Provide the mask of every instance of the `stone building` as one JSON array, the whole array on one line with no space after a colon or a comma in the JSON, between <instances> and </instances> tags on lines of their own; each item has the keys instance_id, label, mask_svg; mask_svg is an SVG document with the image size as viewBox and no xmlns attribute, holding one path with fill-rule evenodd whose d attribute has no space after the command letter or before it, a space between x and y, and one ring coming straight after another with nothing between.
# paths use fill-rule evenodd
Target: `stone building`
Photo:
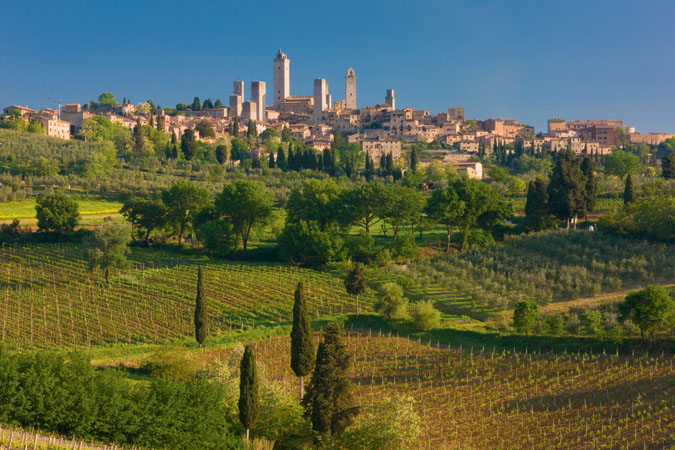
<instances>
[{"instance_id":1,"label":"stone building","mask_svg":"<svg viewBox=\"0 0 675 450\"><path fill-rule=\"evenodd\" d=\"M274 78L273 76L274 84L274 107L279 107L280 103L290 96L290 60L279 48L276 57L274 60Z\"/></svg>"},{"instance_id":2,"label":"stone building","mask_svg":"<svg viewBox=\"0 0 675 450\"><path fill-rule=\"evenodd\" d=\"M71 135L70 133L71 123L58 119L58 115L55 116L49 117L43 116L38 119L42 125L44 129L47 136L57 137L63 139L70 139Z\"/></svg>"},{"instance_id":3,"label":"stone building","mask_svg":"<svg viewBox=\"0 0 675 450\"><path fill-rule=\"evenodd\" d=\"M253 81L251 84L251 101L256 103L257 109L256 120L262 122L266 121L267 119L265 114L266 110L265 106L266 104L266 83L262 81Z\"/></svg>"},{"instance_id":4,"label":"stone building","mask_svg":"<svg viewBox=\"0 0 675 450\"><path fill-rule=\"evenodd\" d=\"M557 119L550 119L547 121L548 135L554 135L558 133L567 131L567 122L563 119L555 118Z\"/></svg>"},{"instance_id":5,"label":"stone building","mask_svg":"<svg viewBox=\"0 0 675 450\"><path fill-rule=\"evenodd\" d=\"M448 121L453 120L464 121L465 119L465 114L464 107L450 107L447 111L447 119Z\"/></svg>"},{"instance_id":6,"label":"stone building","mask_svg":"<svg viewBox=\"0 0 675 450\"><path fill-rule=\"evenodd\" d=\"M356 109L356 78L355 74L354 69L350 67L347 71L345 78L345 109Z\"/></svg>"},{"instance_id":7,"label":"stone building","mask_svg":"<svg viewBox=\"0 0 675 450\"><path fill-rule=\"evenodd\" d=\"M243 103L241 117L245 120L257 120L257 104L254 102L248 101Z\"/></svg>"},{"instance_id":8,"label":"stone building","mask_svg":"<svg viewBox=\"0 0 675 450\"><path fill-rule=\"evenodd\" d=\"M243 96L236 94L234 94L229 96L229 113L231 117L238 116L242 116L242 102Z\"/></svg>"},{"instance_id":9,"label":"stone building","mask_svg":"<svg viewBox=\"0 0 675 450\"><path fill-rule=\"evenodd\" d=\"M314 79L314 94L313 96L314 100L313 123L320 123L324 121L324 111L329 108L330 97L328 91L328 85L325 79L319 78Z\"/></svg>"}]
</instances>

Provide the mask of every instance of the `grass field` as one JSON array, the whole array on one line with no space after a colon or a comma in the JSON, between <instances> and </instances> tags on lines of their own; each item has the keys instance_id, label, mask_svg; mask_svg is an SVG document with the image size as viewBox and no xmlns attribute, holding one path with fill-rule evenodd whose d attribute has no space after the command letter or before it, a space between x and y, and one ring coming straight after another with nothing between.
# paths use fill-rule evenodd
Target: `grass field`
<instances>
[{"instance_id":1,"label":"grass field","mask_svg":"<svg viewBox=\"0 0 675 450\"><path fill-rule=\"evenodd\" d=\"M208 258L148 249L134 249L130 257L134 267L123 273L116 273L109 284L104 283L101 272L92 273L83 258L80 247L69 244L42 244L25 247L3 246L0 258L0 280L4 288L0 295L0 341L19 348L70 347L123 343L155 343L190 337L194 332L193 320L197 265L204 267L213 334L235 330L250 329L282 324L290 321L294 292L298 281L306 281L311 318L354 312L354 298L346 293L342 279L329 274L277 264L234 263L221 261L210 262ZM368 311L372 295L363 295L361 301L364 311Z\"/></svg>"},{"instance_id":2,"label":"grass field","mask_svg":"<svg viewBox=\"0 0 675 450\"><path fill-rule=\"evenodd\" d=\"M88 198L86 199L76 199L79 207L79 212L82 217L80 221L82 225L88 225L102 222L104 217L111 216L116 217L120 217L119 212L122 206L122 202L100 198ZM8 222L18 218L22 224L33 225L37 223L35 216L35 197L29 199L0 203L0 222Z\"/></svg>"}]
</instances>

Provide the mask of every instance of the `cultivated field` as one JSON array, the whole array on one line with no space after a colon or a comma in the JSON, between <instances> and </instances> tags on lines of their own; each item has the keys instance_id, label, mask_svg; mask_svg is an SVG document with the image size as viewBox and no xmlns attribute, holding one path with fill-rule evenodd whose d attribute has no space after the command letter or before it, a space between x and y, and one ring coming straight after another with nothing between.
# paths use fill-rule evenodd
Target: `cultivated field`
<instances>
[{"instance_id":1,"label":"cultivated field","mask_svg":"<svg viewBox=\"0 0 675 450\"><path fill-rule=\"evenodd\" d=\"M354 357L352 376L360 405L378 405L387 397L410 393L417 400L416 408L422 419L422 437L419 448L437 449L442 448L577 449L600 448L673 448L675 444L675 372L673 356L590 354L552 354L496 352L491 349L448 348L398 337L352 331L346 342ZM290 340L286 336L261 341L256 344L257 361L264 363L269 377L281 381L291 390L297 390L297 379L289 368Z\"/></svg>"},{"instance_id":2,"label":"cultivated field","mask_svg":"<svg viewBox=\"0 0 675 450\"><path fill-rule=\"evenodd\" d=\"M284 265L212 262L205 257L192 257L150 249L134 249L131 256L134 268L113 276L109 285L104 282L100 271L93 273L89 270L78 246L67 244L43 244L23 247L4 246L0 255L0 279L4 292L0 292L0 341L18 348L34 348L88 346L115 343L155 343L192 337L194 333L193 317L196 288L197 265L203 265L213 333L229 330L249 329L290 322L294 291L298 281L306 281L312 318L340 313L352 313L355 308L354 298L346 293L342 279L331 275ZM365 311L369 309L371 297L366 294L361 301Z\"/></svg>"}]
</instances>

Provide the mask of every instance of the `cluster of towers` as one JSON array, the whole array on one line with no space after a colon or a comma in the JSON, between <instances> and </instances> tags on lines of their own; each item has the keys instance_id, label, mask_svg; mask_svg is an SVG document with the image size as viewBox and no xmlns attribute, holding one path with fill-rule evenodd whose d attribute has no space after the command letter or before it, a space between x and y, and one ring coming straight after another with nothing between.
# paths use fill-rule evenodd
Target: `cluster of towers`
<instances>
[{"instance_id":1,"label":"cluster of towers","mask_svg":"<svg viewBox=\"0 0 675 450\"><path fill-rule=\"evenodd\" d=\"M250 101L244 101L244 81L236 80L233 86L233 93L229 99L230 115L260 121L266 121L266 83L262 81L251 81ZM290 59L279 48L274 61L273 88L273 107L278 110L282 102L290 97ZM313 123L321 123L324 118L324 111L332 108L332 97L328 89L328 84L324 78L314 79L313 105ZM356 77L354 69L350 67L345 77L345 99L342 107L349 109L357 109L356 90ZM395 109L394 90L387 90L386 99L386 104Z\"/></svg>"}]
</instances>

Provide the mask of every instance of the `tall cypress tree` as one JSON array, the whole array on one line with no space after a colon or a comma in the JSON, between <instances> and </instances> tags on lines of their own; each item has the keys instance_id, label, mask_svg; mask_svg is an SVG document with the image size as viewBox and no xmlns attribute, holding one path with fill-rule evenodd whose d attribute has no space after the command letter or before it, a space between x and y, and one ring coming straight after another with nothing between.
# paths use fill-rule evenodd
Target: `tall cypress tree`
<instances>
[{"instance_id":1,"label":"tall cypress tree","mask_svg":"<svg viewBox=\"0 0 675 450\"><path fill-rule=\"evenodd\" d=\"M232 123L232 136L237 137L239 136L239 117L237 116L235 116Z\"/></svg>"},{"instance_id":2,"label":"tall cypress tree","mask_svg":"<svg viewBox=\"0 0 675 450\"><path fill-rule=\"evenodd\" d=\"M270 151L268 161L268 167L271 169L275 168L275 161L274 152L272 151Z\"/></svg>"},{"instance_id":3,"label":"tall cypress tree","mask_svg":"<svg viewBox=\"0 0 675 450\"><path fill-rule=\"evenodd\" d=\"M548 208L550 213L559 218L566 220L568 229L573 219L585 211L585 198L584 193L586 189L586 179L573 153L567 150L563 150L557 153L556 161L547 191L548 195Z\"/></svg>"},{"instance_id":4,"label":"tall cypress tree","mask_svg":"<svg viewBox=\"0 0 675 450\"><path fill-rule=\"evenodd\" d=\"M194 315L195 335L197 341L200 348L207 337L208 329L208 320L207 301L204 288L204 284L202 267L200 266L198 270L197 289L196 302Z\"/></svg>"},{"instance_id":5,"label":"tall cypress tree","mask_svg":"<svg viewBox=\"0 0 675 450\"><path fill-rule=\"evenodd\" d=\"M380 156L379 166L380 176L382 177L386 176L386 172L387 158L386 154L383 151Z\"/></svg>"},{"instance_id":6,"label":"tall cypress tree","mask_svg":"<svg viewBox=\"0 0 675 450\"><path fill-rule=\"evenodd\" d=\"M391 152L387 154L386 159L386 171L387 175L393 175L394 171L393 160L393 156Z\"/></svg>"},{"instance_id":7,"label":"tall cypress tree","mask_svg":"<svg viewBox=\"0 0 675 450\"><path fill-rule=\"evenodd\" d=\"M314 367L315 361L315 353L312 330L307 306L305 298L304 282L299 282L295 292L295 300L293 308L293 323L291 333L291 367L294 372L299 378L300 384L299 390L300 400L304 395L304 376L308 375Z\"/></svg>"},{"instance_id":8,"label":"tall cypress tree","mask_svg":"<svg viewBox=\"0 0 675 450\"><path fill-rule=\"evenodd\" d=\"M321 434L329 434L332 446L336 436L352 423L359 410L354 404L349 370L352 357L343 341L343 334L342 327L335 323L329 323L325 331L324 339L319 345L317 353L316 367L304 398L305 413L311 420L313 430Z\"/></svg>"},{"instance_id":9,"label":"tall cypress tree","mask_svg":"<svg viewBox=\"0 0 675 450\"><path fill-rule=\"evenodd\" d=\"M183 134L181 141L181 148L186 160L191 160L197 153L197 144L195 136L194 130L190 129L186 129Z\"/></svg>"},{"instance_id":10,"label":"tall cypress tree","mask_svg":"<svg viewBox=\"0 0 675 450\"><path fill-rule=\"evenodd\" d=\"M240 395L238 403L239 414L239 418L242 425L246 430L246 440L249 441L250 428L254 426L257 421L259 412L259 386L257 373L255 356L251 346L247 344L240 365Z\"/></svg>"},{"instance_id":11,"label":"tall cypress tree","mask_svg":"<svg viewBox=\"0 0 675 450\"><path fill-rule=\"evenodd\" d=\"M671 150L661 159L662 175L664 179L675 179L675 151Z\"/></svg>"},{"instance_id":12,"label":"tall cypress tree","mask_svg":"<svg viewBox=\"0 0 675 450\"><path fill-rule=\"evenodd\" d=\"M624 204L626 205L635 201L635 195L634 186L631 175L629 173L626 178L625 184L624 195L623 193Z\"/></svg>"},{"instance_id":13,"label":"tall cypress tree","mask_svg":"<svg viewBox=\"0 0 675 450\"><path fill-rule=\"evenodd\" d=\"M191 107L192 111L200 111L202 107L200 101L198 97L194 97L193 102Z\"/></svg>"},{"instance_id":14,"label":"tall cypress tree","mask_svg":"<svg viewBox=\"0 0 675 450\"><path fill-rule=\"evenodd\" d=\"M295 156L296 156L294 152L293 151L293 147L292 143L289 143L288 148L288 153L287 162L288 170L292 170L290 171L296 170Z\"/></svg>"},{"instance_id":15,"label":"tall cypress tree","mask_svg":"<svg viewBox=\"0 0 675 450\"><path fill-rule=\"evenodd\" d=\"M410 167L412 172L416 174L417 167L419 162L419 158L416 146L413 146L411 153Z\"/></svg>"},{"instance_id":16,"label":"tall cypress tree","mask_svg":"<svg viewBox=\"0 0 675 450\"><path fill-rule=\"evenodd\" d=\"M344 282L347 292L352 295L355 295L356 301L356 315L358 318L359 312L359 295L365 292L367 288L367 280L364 273L363 268L360 264L356 264L352 270L349 273Z\"/></svg>"},{"instance_id":17,"label":"tall cypress tree","mask_svg":"<svg viewBox=\"0 0 675 450\"><path fill-rule=\"evenodd\" d=\"M137 121L133 131L134 150L138 152L142 152L144 145L144 139L142 131L142 126L139 119Z\"/></svg>"},{"instance_id":18,"label":"tall cypress tree","mask_svg":"<svg viewBox=\"0 0 675 450\"><path fill-rule=\"evenodd\" d=\"M597 182L594 171L595 169L595 164L589 155L585 155L581 161L580 168L585 179L585 184L583 194L583 211L586 216L590 213L594 211L597 199L597 191L598 189Z\"/></svg>"},{"instance_id":19,"label":"tall cypress tree","mask_svg":"<svg viewBox=\"0 0 675 450\"><path fill-rule=\"evenodd\" d=\"M286 170L288 169L286 158L283 148L284 147L280 145L278 150L277 153L276 163L277 167L285 171Z\"/></svg>"},{"instance_id":20,"label":"tall cypress tree","mask_svg":"<svg viewBox=\"0 0 675 450\"><path fill-rule=\"evenodd\" d=\"M548 197L545 184L541 179L537 178L537 179L529 182L525 210L525 218L524 225L528 230L537 231L541 230L546 226L549 216L547 208L547 201Z\"/></svg>"},{"instance_id":21,"label":"tall cypress tree","mask_svg":"<svg viewBox=\"0 0 675 450\"><path fill-rule=\"evenodd\" d=\"M323 167L325 172L330 174L331 175L332 175L331 168L331 160L330 149L326 148L323 151L322 160L323 158Z\"/></svg>"}]
</instances>

